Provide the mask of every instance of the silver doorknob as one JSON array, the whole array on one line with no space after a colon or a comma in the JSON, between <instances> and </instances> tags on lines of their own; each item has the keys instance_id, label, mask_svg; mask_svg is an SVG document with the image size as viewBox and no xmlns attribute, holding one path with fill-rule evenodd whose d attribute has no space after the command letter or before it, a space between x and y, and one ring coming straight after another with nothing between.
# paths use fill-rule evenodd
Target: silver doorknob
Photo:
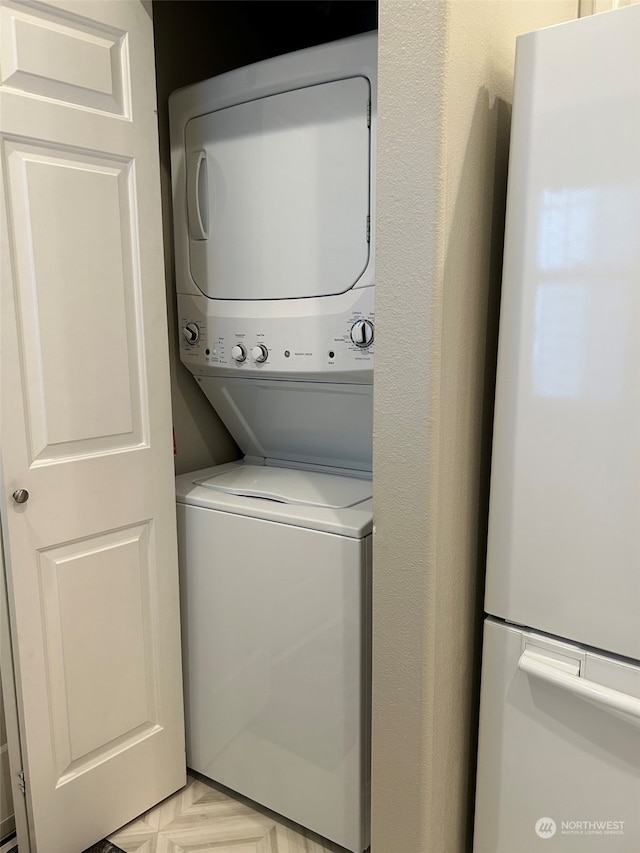
<instances>
[{"instance_id":1,"label":"silver doorknob","mask_svg":"<svg viewBox=\"0 0 640 853\"><path fill-rule=\"evenodd\" d=\"M29 492L25 489L17 489L13 494L13 498L16 503L22 504L28 501L29 497Z\"/></svg>"}]
</instances>

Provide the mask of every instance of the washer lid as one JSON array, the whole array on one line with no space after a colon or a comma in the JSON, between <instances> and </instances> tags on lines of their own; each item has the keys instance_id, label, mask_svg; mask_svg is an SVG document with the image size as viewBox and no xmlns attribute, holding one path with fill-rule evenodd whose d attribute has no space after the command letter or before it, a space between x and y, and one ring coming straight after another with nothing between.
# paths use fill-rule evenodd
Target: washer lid
<instances>
[{"instance_id":1,"label":"washer lid","mask_svg":"<svg viewBox=\"0 0 640 853\"><path fill-rule=\"evenodd\" d=\"M247 464L194 481L195 485L234 495L258 498L287 504L334 508L344 508L353 506L372 497L372 485L371 480L297 469L252 465Z\"/></svg>"}]
</instances>

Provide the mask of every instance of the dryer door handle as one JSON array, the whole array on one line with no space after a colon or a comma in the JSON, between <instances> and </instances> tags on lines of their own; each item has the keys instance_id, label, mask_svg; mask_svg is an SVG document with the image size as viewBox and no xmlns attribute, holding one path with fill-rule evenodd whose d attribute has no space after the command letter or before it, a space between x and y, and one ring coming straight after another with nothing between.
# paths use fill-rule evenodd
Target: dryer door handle
<instances>
[{"instance_id":1,"label":"dryer door handle","mask_svg":"<svg viewBox=\"0 0 640 853\"><path fill-rule=\"evenodd\" d=\"M201 150L191 153L188 158L187 171L187 207L189 231L192 240L208 240L208 188L206 152Z\"/></svg>"}]
</instances>

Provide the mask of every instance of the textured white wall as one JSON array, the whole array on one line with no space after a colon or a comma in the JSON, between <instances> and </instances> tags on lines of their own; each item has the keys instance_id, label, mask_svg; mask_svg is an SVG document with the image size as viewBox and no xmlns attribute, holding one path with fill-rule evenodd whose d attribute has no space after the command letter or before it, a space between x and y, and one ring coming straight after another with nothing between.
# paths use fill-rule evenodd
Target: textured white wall
<instances>
[{"instance_id":1,"label":"textured white wall","mask_svg":"<svg viewBox=\"0 0 640 853\"><path fill-rule=\"evenodd\" d=\"M478 646L484 541L508 132L515 39L518 34L578 16L576 0L380 0L377 190L378 194L374 446L374 555L372 853L456 853L470 850L470 795L473 772L477 702Z\"/></svg>"},{"instance_id":2,"label":"textured white wall","mask_svg":"<svg viewBox=\"0 0 640 853\"><path fill-rule=\"evenodd\" d=\"M446 6L433 0L381 0L379 11L379 95L378 106L376 290L376 361L374 383L374 520L372 784L372 853L419 852L427 834L430 757L433 751L433 698L431 687L435 651L430 623L435 605L427 569L435 563L436 508L432 503L436 491L430 478L437 476L438 420L437 392L440 360L441 316L434 283L442 278L443 196L441 182Z\"/></svg>"}]
</instances>

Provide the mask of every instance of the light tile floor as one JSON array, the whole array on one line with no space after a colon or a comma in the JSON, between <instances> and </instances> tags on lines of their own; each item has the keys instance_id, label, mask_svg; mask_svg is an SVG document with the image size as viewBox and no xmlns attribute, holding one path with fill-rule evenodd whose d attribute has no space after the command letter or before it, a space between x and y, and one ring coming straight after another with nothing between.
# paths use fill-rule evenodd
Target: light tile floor
<instances>
[{"instance_id":1,"label":"light tile floor","mask_svg":"<svg viewBox=\"0 0 640 853\"><path fill-rule=\"evenodd\" d=\"M255 810L244 800L234 798L225 792L190 775L186 787L111 836L108 840L128 853L188 853L192 851L218 853L345 853L344 849L326 841L322 842L301 828L278 820L269 813Z\"/></svg>"}]
</instances>

